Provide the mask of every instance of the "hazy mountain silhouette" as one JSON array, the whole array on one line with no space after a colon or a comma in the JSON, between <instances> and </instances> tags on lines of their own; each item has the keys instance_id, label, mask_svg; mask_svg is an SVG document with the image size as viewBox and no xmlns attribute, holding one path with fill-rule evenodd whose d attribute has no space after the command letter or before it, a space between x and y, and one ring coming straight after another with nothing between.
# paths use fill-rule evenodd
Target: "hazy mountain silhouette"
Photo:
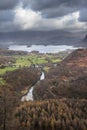
<instances>
[{"instance_id":1,"label":"hazy mountain silhouette","mask_svg":"<svg viewBox=\"0 0 87 130\"><path fill-rule=\"evenodd\" d=\"M87 34L83 40L83 42L87 42Z\"/></svg>"},{"instance_id":2,"label":"hazy mountain silhouette","mask_svg":"<svg viewBox=\"0 0 87 130\"><path fill-rule=\"evenodd\" d=\"M0 47L7 47L11 44L27 45L29 46L33 44L36 45L40 45L38 44L43 45L67 45L82 46L80 42L80 44L81 45L77 44L77 42L78 44L80 40L81 42L81 38L78 34L69 32L62 30L55 30L51 31L26 31L12 32L8 32L10 33L6 32L5 33L0 32Z\"/></svg>"},{"instance_id":3,"label":"hazy mountain silhouette","mask_svg":"<svg viewBox=\"0 0 87 130\"><path fill-rule=\"evenodd\" d=\"M82 47L86 47L87 49L87 35L85 35L79 43L79 45L82 45Z\"/></svg>"}]
</instances>

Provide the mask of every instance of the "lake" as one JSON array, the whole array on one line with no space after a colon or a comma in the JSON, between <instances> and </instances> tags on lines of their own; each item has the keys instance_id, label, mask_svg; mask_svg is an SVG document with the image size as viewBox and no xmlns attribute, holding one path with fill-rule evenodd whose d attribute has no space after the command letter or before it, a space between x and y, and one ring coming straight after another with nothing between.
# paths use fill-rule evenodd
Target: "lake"
<instances>
[{"instance_id":1,"label":"lake","mask_svg":"<svg viewBox=\"0 0 87 130\"><path fill-rule=\"evenodd\" d=\"M11 45L7 48L10 50L21 51L33 52L31 51L38 51L40 53L55 53L68 50L76 49L78 48L72 47L74 46L62 45L46 45L48 46L40 45L32 45L29 47L26 45Z\"/></svg>"}]
</instances>

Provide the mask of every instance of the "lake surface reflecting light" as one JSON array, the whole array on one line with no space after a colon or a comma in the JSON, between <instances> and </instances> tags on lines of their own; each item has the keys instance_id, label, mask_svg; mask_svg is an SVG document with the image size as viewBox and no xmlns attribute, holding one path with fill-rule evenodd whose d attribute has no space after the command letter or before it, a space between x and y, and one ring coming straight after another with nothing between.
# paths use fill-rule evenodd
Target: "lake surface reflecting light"
<instances>
[{"instance_id":1,"label":"lake surface reflecting light","mask_svg":"<svg viewBox=\"0 0 87 130\"><path fill-rule=\"evenodd\" d=\"M40 53L55 53L63 51L70 49L70 50L74 49L78 49L72 46L64 45L46 45L48 46L40 45L33 45L29 47L26 45L11 45L7 48L10 50L21 51L33 52L31 51L38 51Z\"/></svg>"}]
</instances>

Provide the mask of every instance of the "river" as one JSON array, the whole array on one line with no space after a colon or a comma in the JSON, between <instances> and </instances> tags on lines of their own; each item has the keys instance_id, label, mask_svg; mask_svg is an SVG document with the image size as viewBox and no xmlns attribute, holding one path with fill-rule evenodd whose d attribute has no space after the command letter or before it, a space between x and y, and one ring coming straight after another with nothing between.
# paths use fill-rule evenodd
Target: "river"
<instances>
[{"instance_id":1,"label":"river","mask_svg":"<svg viewBox=\"0 0 87 130\"><path fill-rule=\"evenodd\" d=\"M33 101L34 100L33 96L33 92L34 86L32 86L30 90L29 88L29 92L26 94L28 95L26 95L21 98L21 101ZM44 80L45 78L45 74L42 70L42 73L40 77L40 80Z\"/></svg>"},{"instance_id":2,"label":"river","mask_svg":"<svg viewBox=\"0 0 87 130\"><path fill-rule=\"evenodd\" d=\"M28 51L26 52L38 51L40 53L55 53L68 50L69 48L69 50L76 49L78 49L72 46L66 45L46 45L48 46L40 45L33 45L29 47L26 45L11 45L7 48L10 50L19 51ZM21 101L29 101L29 100L33 101L33 92L34 86L32 86L30 90L29 88L29 93L28 91L27 95L23 96L21 99ZM40 77L40 80L44 80L45 79L45 75L43 71L42 72L42 73Z\"/></svg>"}]
</instances>

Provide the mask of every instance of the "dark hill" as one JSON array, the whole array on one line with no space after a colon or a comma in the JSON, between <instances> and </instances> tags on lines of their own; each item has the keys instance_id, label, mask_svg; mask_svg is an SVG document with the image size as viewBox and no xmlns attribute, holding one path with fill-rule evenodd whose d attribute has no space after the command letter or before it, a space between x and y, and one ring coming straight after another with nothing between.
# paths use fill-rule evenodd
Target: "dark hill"
<instances>
[{"instance_id":1,"label":"dark hill","mask_svg":"<svg viewBox=\"0 0 87 130\"><path fill-rule=\"evenodd\" d=\"M87 35L85 35L85 36L78 44L82 45L80 46L82 47L86 47L87 49Z\"/></svg>"},{"instance_id":2,"label":"dark hill","mask_svg":"<svg viewBox=\"0 0 87 130\"><path fill-rule=\"evenodd\" d=\"M87 49L78 49L73 52L63 61L55 68L52 68L47 75L45 80L37 84L37 85L34 91L35 95L37 93L35 96L36 99L41 99L58 98L87 98Z\"/></svg>"},{"instance_id":3,"label":"dark hill","mask_svg":"<svg viewBox=\"0 0 87 130\"><path fill-rule=\"evenodd\" d=\"M87 42L87 34L83 40L85 42Z\"/></svg>"},{"instance_id":4,"label":"dark hill","mask_svg":"<svg viewBox=\"0 0 87 130\"><path fill-rule=\"evenodd\" d=\"M82 76L83 73L83 75L87 74L87 49L80 49L76 50L73 52L65 59L54 69L54 68L50 70L50 73L48 73L47 77L50 78L56 76L54 77L59 77L61 80L63 75L65 77L67 77L65 78L72 79L70 78L74 79L79 76ZM51 72L53 74L50 74Z\"/></svg>"}]
</instances>

